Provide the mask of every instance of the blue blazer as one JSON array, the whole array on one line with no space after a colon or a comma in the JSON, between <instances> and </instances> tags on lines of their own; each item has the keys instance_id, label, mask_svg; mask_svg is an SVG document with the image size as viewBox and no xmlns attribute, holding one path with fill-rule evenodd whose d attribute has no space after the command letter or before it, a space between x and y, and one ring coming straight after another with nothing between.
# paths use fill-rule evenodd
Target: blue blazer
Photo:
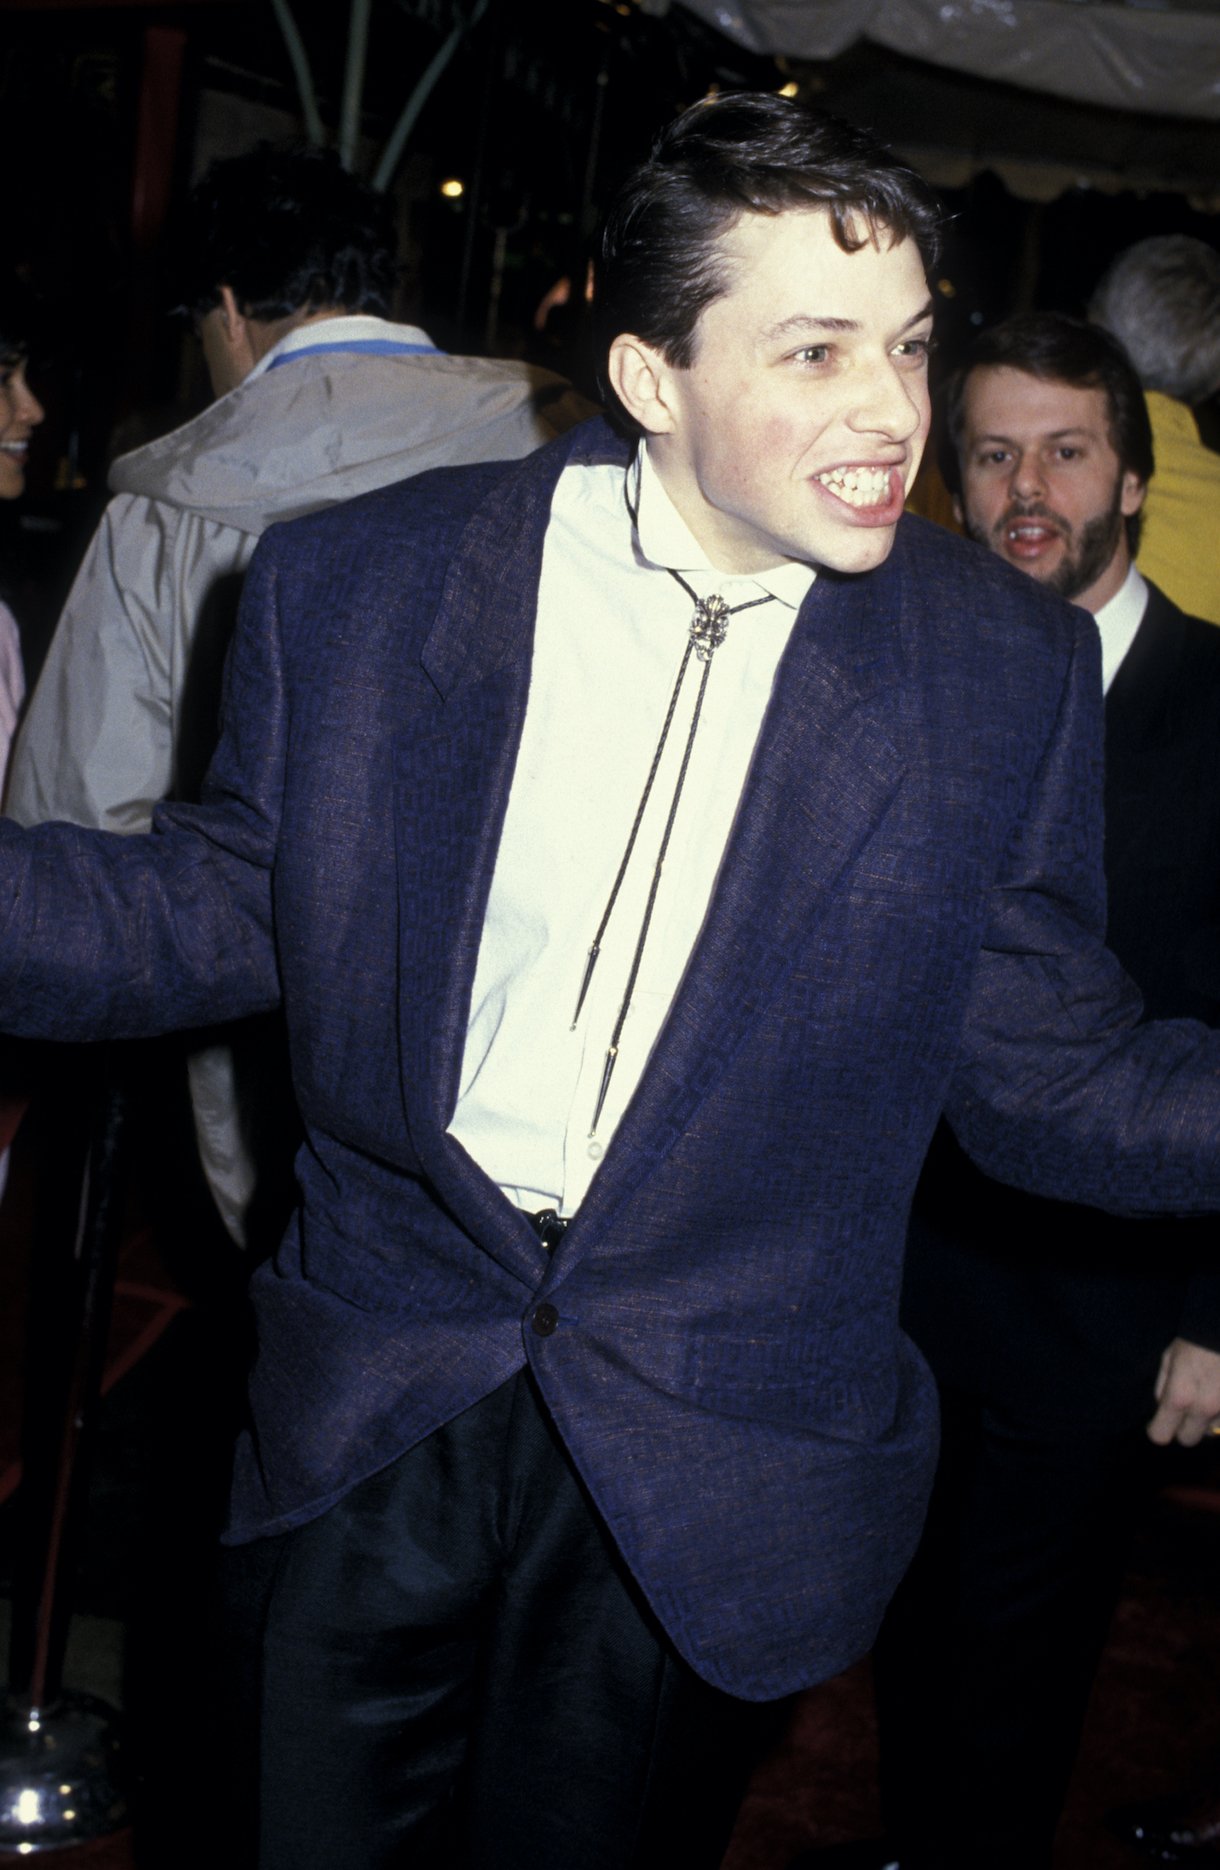
<instances>
[{"instance_id":1,"label":"blue blazer","mask_svg":"<svg viewBox=\"0 0 1220 1870\"><path fill-rule=\"evenodd\" d=\"M274 1263L257 1274L253 1430L240 1449L232 1529L240 1539L300 1523L528 1362L590 1492L662 1623L696 1670L736 1694L770 1698L835 1672L864 1651L917 1537L933 1456L936 1410L926 1369L896 1326L902 1245L911 1190L941 1109L987 1172L1043 1191L1126 1209L1219 1206L1220 1042L1190 1022L1137 1028L1140 1001L1102 945L1099 676L1093 623L986 554L912 519L883 567L861 578L819 574L791 635L704 929L646 1072L573 1222L554 1255L448 1135L482 923L526 703L535 605L551 492L568 459L625 460L624 446L598 421L523 462L440 471L268 532L251 567L229 671L225 729L203 805L165 809L149 839L1 826L0 1018L14 1030L63 1037L151 1032L284 1005L306 1141L298 1164L302 1206Z\"/></svg>"}]
</instances>

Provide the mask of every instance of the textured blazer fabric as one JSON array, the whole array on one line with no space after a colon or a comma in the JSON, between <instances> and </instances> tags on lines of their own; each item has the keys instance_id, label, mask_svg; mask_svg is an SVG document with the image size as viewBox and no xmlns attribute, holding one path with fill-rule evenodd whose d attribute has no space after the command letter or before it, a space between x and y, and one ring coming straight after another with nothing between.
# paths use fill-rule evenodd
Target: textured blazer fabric
<instances>
[{"instance_id":1,"label":"textured blazer fabric","mask_svg":"<svg viewBox=\"0 0 1220 1870\"><path fill-rule=\"evenodd\" d=\"M1060 1442L1098 1434L1136 1433L1148 1419L1160 1355L1176 1335L1220 1350L1220 1267L1211 1220L1135 1220L1019 1194L977 1172L942 1125L926 1163L913 1208L902 1316L940 1380L1043 1424ZM1151 586L1143 620L1106 701L1105 864L1109 888L1107 938L1141 990L1146 1013L1158 1018L1186 1015L1220 1025L1220 630L1184 614Z\"/></svg>"},{"instance_id":2,"label":"textured blazer fabric","mask_svg":"<svg viewBox=\"0 0 1220 1870\"><path fill-rule=\"evenodd\" d=\"M706 923L647 1070L575 1219L553 1255L449 1137L476 954L527 696L534 608L551 492L567 459L626 459L611 431L595 422L517 465L439 471L268 533L254 558L230 668L225 730L203 806L164 809L149 840L0 827L5 911L0 1013L12 1028L68 1036L153 1030L285 1002L306 1141L299 1164L302 1206L277 1258L254 1281L259 1333L251 1434L240 1449L232 1531L239 1539L299 1523L528 1362L622 1553L677 1645L706 1678L745 1696L770 1697L835 1672L863 1651L916 1539L933 1458L935 1410L928 1372L896 1328L901 1251L912 1188L941 1108L986 1170L1029 1187L1123 1209L1220 1206L1214 1147L1220 1048L1202 1026L1137 1027L1140 1001L1101 945L1098 665L1093 624L984 552L910 520L885 566L863 578L818 577L793 629ZM531 1326L540 1299L559 1316L548 1336Z\"/></svg>"}]
</instances>

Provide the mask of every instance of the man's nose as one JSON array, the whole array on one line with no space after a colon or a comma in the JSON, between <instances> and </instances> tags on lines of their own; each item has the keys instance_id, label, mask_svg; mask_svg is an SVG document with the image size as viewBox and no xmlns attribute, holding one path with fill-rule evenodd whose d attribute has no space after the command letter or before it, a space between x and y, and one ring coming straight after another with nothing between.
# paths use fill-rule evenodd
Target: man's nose
<instances>
[{"instance_id":1,"label":"man's nose","mask_svg":"<svg viewBox=\"0 0 1220 1870\"><path fill-rule=\"evenodd\" d=\"M887 364L866 371L858 384L849 422L856 432L878 434L895 441L905 441L918 432L924 420L927 398L926 379L900 372L887 360Z\"/></svg>"},{"instance_id":2,"label":"man's nose","mask_svg":"<svg viewBox=\"0 0 1220 1870\"><path fill-rule=\"evenodd\" d=\"M1045 477L1040 459L1035 452L1027 452L1017 455L1010 473L1010 487L1013 497L1024 500L1033 500L1045 493Z\"/></svg>"}]
</instances>

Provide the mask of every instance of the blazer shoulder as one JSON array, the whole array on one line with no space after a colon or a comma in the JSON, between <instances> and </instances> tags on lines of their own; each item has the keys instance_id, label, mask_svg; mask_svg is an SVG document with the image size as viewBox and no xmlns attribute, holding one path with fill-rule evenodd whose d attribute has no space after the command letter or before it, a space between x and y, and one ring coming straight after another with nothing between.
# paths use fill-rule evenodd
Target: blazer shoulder
<instances>
[{"instance_id":1,"label":"blazer shoulder","mask_svg":"<svg viewBox=\"0 0 1220 1870\"><path fill-rule=\"evenodd\" d=\"M271 551L293 563L300 557L355 547L375 549L381 542L399 548L414 535L434 538L440 533L457 533L495 486L520 465L517 461L503 461L432 469L292 520L270 526L263 539Z\"/></svg>"},{"instance_id":2,"label":"blazer shoulder","mask_svg":"<svg viewBox=\"0 0 1220 1870\"><path fill-rule=\"evenodd\" d=\"M892 558L894 572L901 582L902 611L931 640L953 648L958 655L1012 656L1021 661L1069 658L1080 644L1095 646L1097 633L1092 616L1004 562L992 551L931 521L911 515L901 521Z\"/></svg>"},{"instance_id":3,"label":"blazer shoulder","mask_svg":"<svg viewBox=\"0 0 1220 1870\"><path fill-rule=\"evenodd\" d=\"M336 556L350 558L353 552L377 559L411 550L416 562L447 557L478 510L500 498L512 501L517 488L524 512L543 499L548 505L556 481L568 462L613 457L615 445L602 418L593 417L520 458L433 468L268 529L261 543L291 565L303 558L316 564Z\"/></svg>"}]
</instances>

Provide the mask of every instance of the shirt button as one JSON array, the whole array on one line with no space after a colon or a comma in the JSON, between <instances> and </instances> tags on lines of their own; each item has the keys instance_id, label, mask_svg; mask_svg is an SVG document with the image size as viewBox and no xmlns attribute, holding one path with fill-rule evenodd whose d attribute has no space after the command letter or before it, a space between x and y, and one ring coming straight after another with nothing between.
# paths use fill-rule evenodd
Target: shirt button
<instances>
[{"instance_id":1,"label":"shirt button","mask_svg":"<svg viewBox=\"0 0 1220 1870\"><path fill-rule=\"evenodd\" d=\"M600 1160L603 1154L603 1147L598 1141L593 1141L589 1143L587 1150L587 1157L594 1161Z\"/></svg>"},{"instance_id":2,"label":"shirt button","mask_svg":"<svg viewBox=\"0 0 1220 1870\"><path fill-rule=\"evenodd\" d=\"M534 1332L541 1337L548 1337L554 1333L559 1323L559 1313L551 1303L543 1302L536 1307L532 1315L532 1324Z\"/></svg>"}]
</instances>

